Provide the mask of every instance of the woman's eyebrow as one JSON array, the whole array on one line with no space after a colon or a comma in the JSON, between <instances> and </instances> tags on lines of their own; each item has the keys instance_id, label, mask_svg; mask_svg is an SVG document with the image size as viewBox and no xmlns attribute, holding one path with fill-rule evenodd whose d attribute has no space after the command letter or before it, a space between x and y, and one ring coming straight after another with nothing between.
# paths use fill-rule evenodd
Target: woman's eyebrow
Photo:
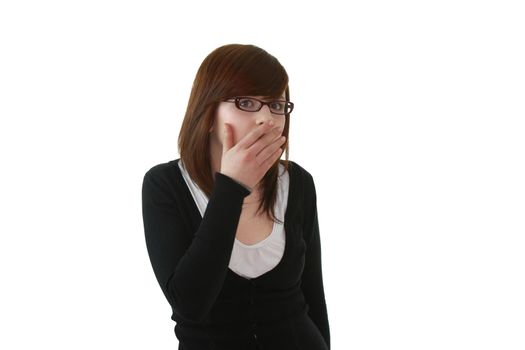
<instances>
[{"instance_id":1,"label":"woman's eyebrow","mask_svg":"<svg viewBox=\"0 0 525 350\"><path fill-rule=\"evenodd\" d=\"M250 97L258 99L266 102L271 101L277 101L275 100L283 101L287 101L286 98L287 97L273 97L269 98L265 96L257 95L243 95L246 97Z\"/></svg>"},{"instance_id":2,"label":"woman's eyebrow","mask_svg":"<svg viewBox=\"0 0 525 350\"><path fill-rule=\"evenodd\" d=\"M274 97L270 98L267 98L263 96L253 96L256 98L263 100L267 100L271 101L276 100L286 100L286 97L281 97L283 96L272 98Z\"/></svg>"}]
</instances>

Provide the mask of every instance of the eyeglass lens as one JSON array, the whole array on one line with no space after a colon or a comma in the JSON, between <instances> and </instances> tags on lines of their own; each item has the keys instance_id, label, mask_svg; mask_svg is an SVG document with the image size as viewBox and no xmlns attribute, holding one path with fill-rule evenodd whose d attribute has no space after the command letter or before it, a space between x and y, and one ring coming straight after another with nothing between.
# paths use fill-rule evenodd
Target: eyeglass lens
<instances>
[{"instance_id":1,"label":"eyeglass lens","mask_svg":"<svg viewBox=\"0 0 525 350\"><path fill-rule=\"evenodd\" d=\"M246 111L256 111L260 108L262 103L256 99L246 98L238 98L238 104L240 108ZM280 114L289 113L290 107L288 102L284 101L272 101L269 105L270 109L273 113Z\"/></svg>"}]
</instances>

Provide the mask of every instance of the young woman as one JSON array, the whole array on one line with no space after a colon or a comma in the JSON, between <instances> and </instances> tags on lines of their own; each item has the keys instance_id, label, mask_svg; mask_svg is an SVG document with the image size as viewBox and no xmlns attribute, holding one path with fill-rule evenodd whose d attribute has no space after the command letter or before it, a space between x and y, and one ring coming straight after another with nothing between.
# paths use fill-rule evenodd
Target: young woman
<instances>
[{"instance_id":1,"label":"young woman","mask_svg":"<svg viewBox=\"0 0 525 350\"><path fill-rule=\"evenodd\" d=\"M196 75L178 140L180 158L153 166L144 175L142 191L142 211L147 249L156 278L171 308L180 350L228 349L317 350L330 349L330 332L322 277L321 248L314 181L310 173L295 162L288 160L288 135L293 104L289 98L288 75L277 59L264 50L254 45L231 44L217 48L204 59ZM279 159L286 148L286 160Z\"/></svg>"}]
</instances>

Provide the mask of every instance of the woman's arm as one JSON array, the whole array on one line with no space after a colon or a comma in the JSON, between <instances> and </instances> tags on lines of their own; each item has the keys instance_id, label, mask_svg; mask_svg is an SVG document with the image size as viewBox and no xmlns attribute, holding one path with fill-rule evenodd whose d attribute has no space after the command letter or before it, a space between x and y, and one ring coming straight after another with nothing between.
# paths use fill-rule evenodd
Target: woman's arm
<instances>
[{"instance_id":1,"label":"woman's arm","mask_svg":"<svg viewBox=\"0 0 525 350\"><path fill-rule=\"evenodd\" d=\"M330 335L329 324L325 299L322 271L321 248L317 210L315 184L311 175L307 173L305 195L309 195L305 199L306 206L305 209L305 217L304 228L307 239L306 243L307 247L305 259L305 266L303 271L301 288L309 307L308 313L313 322L316 324L330 349Z\"/></svg>"},{"instance_id":2,"label":"woman's arm","mask_svg":"<svg viewBox=\"0 0 525 350\"><path fill-rule=\"evenodd\" d=\"M164 293L174 310L181 318L198 323L206 318L222 288L227 272L244 197L250 194L249 190L228 176L216 172L214 188L197 232L185 232L181 213L162 173L151 169L144 176L142 190L142 209L146 243L151 263L157 279Z\"/></svg>"}]
</instances>

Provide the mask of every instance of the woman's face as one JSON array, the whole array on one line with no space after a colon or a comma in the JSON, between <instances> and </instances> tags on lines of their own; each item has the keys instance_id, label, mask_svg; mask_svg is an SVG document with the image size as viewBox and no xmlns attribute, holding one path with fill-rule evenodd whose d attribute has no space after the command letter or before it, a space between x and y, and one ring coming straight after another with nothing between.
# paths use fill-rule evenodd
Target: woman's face
<instances>
[{"instance_id":1,"label":"woman's face","mask_svg":"<svg viewBox=\"0 0 525 350\"><path fill-rule=\"evenodd\" d=\"M233 145L235 145L247 134L263 122L274 121L274 127L278 127L282 135L285 125L285 115L279 115L271 113L268 105L264 105L259 112L250 112L241 110L237 108L234 102L221 102L217 109L214 122L212 126L210 135L212 143L218 144L222 147L224 139L224 124L228 123L233 136ZM269 101L260 96L248 96L260 99L264 101ZM280 99L285 100L284 92Z\"/></svg>"}]
</instances>

